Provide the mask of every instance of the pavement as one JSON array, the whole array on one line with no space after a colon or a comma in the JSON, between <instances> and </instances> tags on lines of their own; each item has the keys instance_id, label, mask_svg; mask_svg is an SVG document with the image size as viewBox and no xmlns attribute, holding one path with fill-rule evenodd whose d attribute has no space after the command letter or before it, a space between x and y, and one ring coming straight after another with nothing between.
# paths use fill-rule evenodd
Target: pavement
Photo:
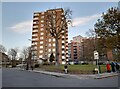
<instances>
[{"instance_id":1,"label":"pavement","mask_svg":"<svg viewBox=\"0 0 120 89\"><path fill-rule=\"evenodd\" d=\"M33 72L40 73L53 76L67 78L71 78L84 79L91 79L89 78L95 79L99 79L112 77L117 76L120 74L115 72L113 73L114 72L108 73L94 74L71 74L67 73L69 74L55 72L52 72L40 70L28 70L29 72Z\"/></svg>"}]
</instances>

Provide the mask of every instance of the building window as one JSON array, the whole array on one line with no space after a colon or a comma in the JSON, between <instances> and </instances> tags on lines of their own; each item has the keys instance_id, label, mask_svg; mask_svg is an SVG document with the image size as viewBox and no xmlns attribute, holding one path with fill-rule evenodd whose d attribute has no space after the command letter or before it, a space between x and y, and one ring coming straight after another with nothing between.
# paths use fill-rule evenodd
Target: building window
<instances>
[{"instance_id":1,"label":"building window","mask_svg":"<svg viewBox=\"0 0 120 89\"><path fill-rule=\"evenodd\" d=\"M42 31L45 29L43 28L39 29Z\"/></svg>"},{"instance_id":2,"label":"building window","mask_svg":"<svg viewBox=\"0 0 120 89\"><path fill-rule=\"evenodd\" d=\"M62 54L66 52L62 51Z\"/></svg>"},{"instance_id":3,"label":"building window","mask_svg":"<svg viewBox=\"0 0 120 89\"><path fill-rule=\"evenodd\" d=\"M55 52L55 49L53 49L53 52Z\"/></svg>"},{"instance_id":4,"label":"building window","mask_svg":"<svg viewBox=\"0 0 120 89\"><path fill-rule=\"evenodd\" d=\"M40 53L43 53L43 50L40 50Z\"/></svg>"},{"instance_id":5,"label":"building window","mask_svg":"<svg viewBox=\"0 0 120 89\"><path fill-rule=\"evenodd\" d=\"M40 55L39 58L42 58L44 56Z\"/></svg>"},{"instance_id":6,"label":"building window","mask_svg":"<svg viewBox=\"0 0 120 89\"><path fill-rule=\"evenodd\" d=\"M32 41L37 41L39 39L37 38L33 38Z\"/></svg>"},{"instance_id":7,"label":"building window","mask_svg":"<svg viewBox=\"0 0 120 89\"><path fill-rule=\"evenodd\" d=\"M48 56L49 58L51 54L48 54Z\"/></svg>"},{"instance_id":8,"label":"building window","mask_svg":"<svg viewBox=\"0 0 120 89\"><path fill-rule=\"evenodd\" d=\"M38 36L38 34L34 34L31 36Z\"/></svg>"},{"instance_id":9,"label":"building window","mask_svg":"<svg viewBox=\"0 0 120 89\"><path fill-rule=\"evenodd\" d=\"M66 31L62 30L62 34L63 33Z\"/></svg>"},{"instance_id":10,"label":"building window","mask_svg":"<svg viewBox=\"0 0 120 89\"><path fill-rule=\"evenodd\" d=\"M38 17L34 17L36 18L33 18L33 20L38 20Z\"/></svg>"},{"instance_id":11,"label":"building window","mask_svg":"<svg viewBox=\"0 0 120 89\"><path fill-rule=\"evenodd\" d=\"M66 54L68 54L68 50L66 50Z\"/></svg>"},{"instance_id":12,"label":"building window","mask_svg":"<svg viewBox=\"0 0 120 89\"><path fill-rule=\"evenodd\" d=\"M54 37L53 42L55 42L55 38Z\"/></svg>"},{"instance_id":13,"label":"building window","mask_svg":"<svg viewBox=\"0 0 120 89\"><path fill-rule=\"evenodd\" d=\"M62 38L65 38L65 36L62 36Z\"/></svg>"},{"instance_id":14,"label":"building window","mask_svg":"<svg viewBox=\"0 0 120 89\"><path fill-rule=\"evenodd\" d=\"M38 26L33 26L33 28L38 28Z\"/></svg>"},{"instance_id":15,"label":"building window","mask_svg":"<svg viewBox=\"0 0 120 89\"><path fill-rule=\"evenodd\" d=\"M43 41L40 41L40 44L43 44Z\"/></svg>"},{"instance_id":16,"label":"building window","mask_svg":"<svg viewBox=\"0 0 120 89\"><path fill-rule=\"evenodd\" d=\"M43 38L44 37L40 37L41 41Z\"/></svg>"},{"instance_id":17,"label":"building window","mask_svg":"<svg viewBox=\"0 0 120 89\"><path fill-rule=\"evenodd\" d=\"M39 16L39 13L34 13L34 16Z\"/></svg>"},{"instance_id":18,"label":"building window","mask_svg":"<svg viewBox=\"0 0 120 89\"><path fill-rule=\"evenodd\" d=\"M68 49L68 47L65 48Z\"/></svg>"},{"instance_id":19,"label":"building window","mask_svg":"<svg viewBox=\"0 0 120 89\"><path fill-rule=\"evenodd\" d=\"M62 43L65 43L65 41L62 41Z\"/></svg>"},{"instance_id":20,"label":"building window","mask_svg":"<svg viewBox=\"0 0 120 89\"><path fill-rule=\"evenodd\" d=\"M44 33L42 32L39 34L44 35Z\"/></svg>"},{"instance_id":21,"label":"building window","mask_svg":"<svg viewBox=\"0 0 120 89\"><path fill-rule=\"evenodd\" d=\"M33 42L32 45L37 45L37 42Z\"/></svg>"},{"instance_id":22,"label":"building window","mask_svg":"<svg viewBox=\"0 0 120 89\"><path fill-rule=\"evenodd\" d=\"M44 16L41 16L41 18L44 18Z\"/></svg>"},{"instance_id":23,"label":"building window","mask_svg":"<svg viewBox=\"0 0 120 89\"><path fill-rule=\"evenodd\" d=\"M40 46L40 48L43 48L43 46Z\"/></svg>"},{"instance_id":24,"label":"building window","mask_svg":"<svg viewBox=\"0 0 120 89\"><path fill-rule=\"evenodd\" d=\"M51 47L51 44L49 44L49 47Z\"/></svg>"},{"instance_id":25,"label":"building window","mask_svg":"<svg viewBox=\"0 0 120 89\"><path fill-rule=\"evenodd\" d=\"M38 30L36 29L31 32L38 32Z\"/></svg>"},{"instance_id":26,"label":"building window","mask_svg":"<svg viewBox=\"0 0 120 89\"><path fill-rule=\"evenodd\" d=\"M53 18L56 18L56 15L53 15Z\"/></svg>"},{"instance_id":27,"label":"building window","mask_svg":"<svg viewBox=\"0 0 120 89\"><path fill-rule=\"evenodd\" d=\"M43 21L45 20L41 20L41 23L45 22Z\"/></svg>"},{"instance_id":28,"label":"building window","mask_svg":"<svg viewBox=\"0 0 120 89\"><path fill-rule=\"evenodd\" d=\"M44 27L44 24L41 24L41 27Z\"/></svg>"},{"instance_id":29,"label":"building window","mask_svg":"<svg viewBox=\"0 0 120 89\"><path fill-rule=\"evenodd\" d=\"M48 49L48 52L51 52L51 49Z\"/></svg>"},{"instance_id":30,"label":"building window","mask_svg":"<svg viewBox=\"0 0 120 89\"><path fill-rule=\"evenodd\" d=\"M65 48L65 46L62 46L62 48Z\"/></svg>"},{"instance_id":31,"label":"building window","mask_svg":"<svg viewBox=\"0 0 120 89\"><path fill-rule=\"evenodd\" d=\"M62 59L65 59L65 56L62 56Z\"/></svg>"},{"instance_id":32,"label":"building window","mask_svg":"<svg viewBox=\"0 0 120 89\"><path fill-rule=\"evenodd\" d=\"M49 42L51 42L51 39L49 39Z\"/></svg>"},{"instance_id":33,"label":"building window","mask_svg":"<svg viewBox=\"0 0 120 89\"><path fill-rule=\"evenodd\" d=\"M55 43L53 43L54 48L55 47Z\"/></svg>"},{"instance_id":34,"label":"building window","mask_svg":"<svg viewBox=\"0 0 120 89\"><path fill-rule=\"evenodd\" d=\"M43 14L44 14L44 12L40 13Z\"/></svg>"},{"instance_id":35,"label":"building window","mask_svg":"<svg viewBox=\"0 0 120 89\"><path fill-rule=\"evenodd\" d=\"M33 24L39 24L39 22L35 22L37 21L33 22Z\"/></svg>"}]
</instances>

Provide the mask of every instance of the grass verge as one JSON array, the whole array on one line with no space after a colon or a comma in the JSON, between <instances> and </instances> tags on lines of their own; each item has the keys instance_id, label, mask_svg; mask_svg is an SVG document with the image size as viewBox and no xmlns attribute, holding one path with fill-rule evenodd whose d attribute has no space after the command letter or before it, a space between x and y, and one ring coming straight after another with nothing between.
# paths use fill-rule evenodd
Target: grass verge
<instances>
[{"instance_id":1,"label":"grass verge","mask_svg":"<svg viewBox=\"0 0 120 89\"><path fill-rule=\"evenodd\" d=\"M93 69L96 68L96 65L68 65L68 72L71 74L93 74ZM53 72L59 72L64 73L64 65L57 66L53 65L40 65L39 68L36 68L38 71L39 69L42 70ZM100 72L102 73L106 72L106 65L100 65Z\"/></svg>"}]
</instances>

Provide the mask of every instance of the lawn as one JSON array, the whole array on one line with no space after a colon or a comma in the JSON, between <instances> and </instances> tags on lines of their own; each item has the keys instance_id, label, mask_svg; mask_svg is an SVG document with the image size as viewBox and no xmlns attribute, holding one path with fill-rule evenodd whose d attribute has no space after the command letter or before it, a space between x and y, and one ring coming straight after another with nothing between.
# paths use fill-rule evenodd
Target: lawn
<instances>
[{"instance_id":1,"label":"lawn","mask_svg":"<svg viewBox=\"0 0 120 89\"><path fill-rule=\"evenodd\" d=\"M93 74L93 69L97 66L95 65L68 65L68 72L71 74ZM38 70L40 69L41 70L51 71L56 72L62 72L63 74L64 70L64 65L61 65L57 67L58 66L52 65L40 65L39 68L35 68ZM101 73L106 72L106 65L100 65L100 67Z\"/></svg>"}]
</instances>

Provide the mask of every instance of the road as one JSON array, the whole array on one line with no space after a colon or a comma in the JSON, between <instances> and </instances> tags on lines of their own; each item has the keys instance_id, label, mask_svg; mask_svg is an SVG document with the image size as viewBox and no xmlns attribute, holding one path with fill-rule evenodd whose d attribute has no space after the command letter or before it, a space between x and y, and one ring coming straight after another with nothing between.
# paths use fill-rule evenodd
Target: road
<instances>
[{"instance_id":1,"label":"road","mask_svg":"<svg viewBox=\"0 0 120 89\"><path fill-rule=\"evenodd\" d=\"M39 73L31 72L25 70L25 71L14 69L3 69L2 72L3 73L2 78L3 78L2 81L3 87L117 87L118 85L118 79L117 75L116 77L105 78L101 79L85 79L69 78L57 77L55 76L47 75Z\"/></svg>"}]
</instances>

